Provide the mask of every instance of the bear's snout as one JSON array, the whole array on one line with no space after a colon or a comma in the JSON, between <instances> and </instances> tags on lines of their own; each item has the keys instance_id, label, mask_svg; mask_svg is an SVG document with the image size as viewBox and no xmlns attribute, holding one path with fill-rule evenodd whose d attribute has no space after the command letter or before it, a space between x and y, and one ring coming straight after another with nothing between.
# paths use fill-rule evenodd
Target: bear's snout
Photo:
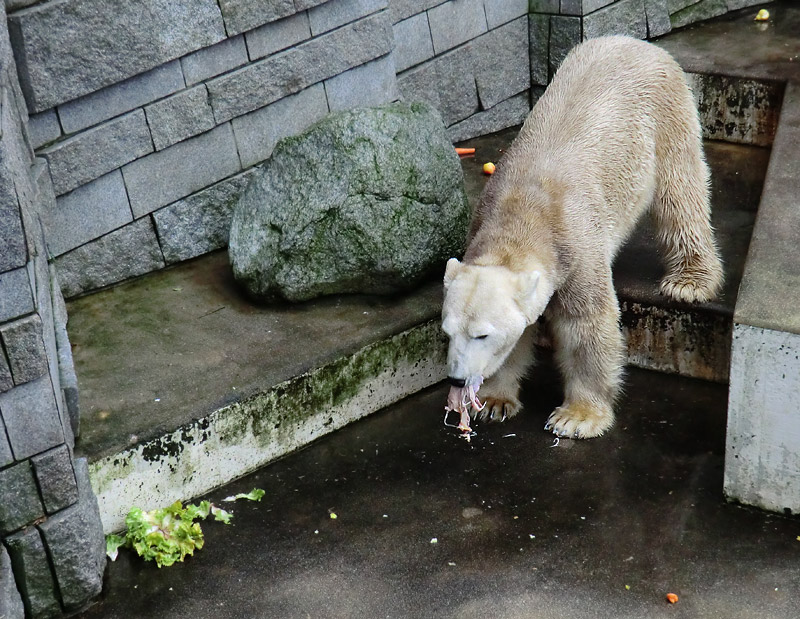
<instances>
[{"instance_id":1,"label":"bear's snout","mask_svg":"<svg viewBox=\"0 0 800 619\"><path fill-rule=\"evenodd\" d=\"M463 388L466 384L466 380L452 377L448 377L448 382L453 386L459 388Z\"/></svg>"}]
</instances>

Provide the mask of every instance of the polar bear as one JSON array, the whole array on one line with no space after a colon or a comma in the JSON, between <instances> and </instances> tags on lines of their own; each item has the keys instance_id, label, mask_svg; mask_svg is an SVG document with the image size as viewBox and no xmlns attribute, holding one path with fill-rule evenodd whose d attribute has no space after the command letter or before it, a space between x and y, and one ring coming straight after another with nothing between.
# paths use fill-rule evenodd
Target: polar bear
<instances>
[{"instance_id":1,"label":"polar bear","mask_svg":"<svg viewBox=\"0 0 800 619\"><path fill-rule=\"evenodd\" d=\"M550 328L557 363L564 380L564 402L550 414L545 428L560 436L587 438L599 436L612 426L624 359L624 342L619 326L619 308L612 281L612 261L638 220L648 210L654 219L667 270L660 286L662 294L682 302L706 302L719 293L723 271L710 220L709 179L696 107L684 73L668 53L649 43L619 35L588 40L571 50L487 183L473 218L463 261L449 259L444 278L443 330L449 338L448 376L455 389L483 384L484 410L471 412L484 420L504 420L520 409L519 382L533 360L532 326L543 313Z\"/></svg>"}]
</instances>

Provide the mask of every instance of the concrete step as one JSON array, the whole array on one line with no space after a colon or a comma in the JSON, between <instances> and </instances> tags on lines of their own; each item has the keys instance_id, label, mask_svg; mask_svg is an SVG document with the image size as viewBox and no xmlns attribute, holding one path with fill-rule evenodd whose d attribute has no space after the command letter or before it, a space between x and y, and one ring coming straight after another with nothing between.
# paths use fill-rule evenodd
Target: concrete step
<instances>
[{"instance_id":1,"label":"concrete step","mask_svg":"<svg viewBox=\"0 0 800 619\"><path fill-rule=\"evenodd\" d=\"M347 424L443 379L445 343L438 327L442 287L437 280L402 298L340 297L289 307L255 307L243 298L232 282L224 251L70 302L70 329L82 402L82 434L77 449L88 457L106 531L118 529L132 504L146 509L206 493ZM697 307L669 303L656 292L661 269L647 225L641 227L616 263L616 279L632 365L721 382L727 381L731 333L737 296L770 150L784 83L749 75L728 78L696 72L703 122L710 141L705 144L712 170L714 217L726 265L726 290L718 301ZM475 201L485 180L479 169L485 160L497 160L516 132L512 129L467 143L478 147L478 156L463 161L467 186Z\"/></svg>"}]
</instances>

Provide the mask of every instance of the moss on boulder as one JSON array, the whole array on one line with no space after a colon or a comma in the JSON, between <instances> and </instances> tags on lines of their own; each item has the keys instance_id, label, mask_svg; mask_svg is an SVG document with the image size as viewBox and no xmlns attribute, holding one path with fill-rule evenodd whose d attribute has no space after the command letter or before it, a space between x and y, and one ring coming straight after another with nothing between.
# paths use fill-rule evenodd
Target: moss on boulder
<instances>
[{"instance_id":1,"label":"moss on boulder","mask_svg":"<svg viewBox=\"0 0 800 619\"><path fill-rule=\"evenodd\" d=\"M397 103L373 108L363 108L330 115L302 134L279 142L269 160L256 172L234 210L230 235L230 257L236 279L256 298L267 300L278 298L299 301L334 293L392 293L412 287L433 270L442 267L446 259L463 251L470 214L461 167L438 112L426 105Z\"/></svg>"}]
</instances>

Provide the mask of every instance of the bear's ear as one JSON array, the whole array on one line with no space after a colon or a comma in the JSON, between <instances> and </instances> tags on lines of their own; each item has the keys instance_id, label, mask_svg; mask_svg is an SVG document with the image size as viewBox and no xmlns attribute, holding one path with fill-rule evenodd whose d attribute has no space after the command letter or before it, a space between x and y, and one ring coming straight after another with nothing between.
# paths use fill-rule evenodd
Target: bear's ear
<instances>
[{"instance_id":1,"label":"bear's ear","mask_svg":"<svg viewBox=\"0 0 800 619\"><path fill-rule=\"evenodd\" d=\"M446 269L444 277L444 287L447 288L450 284L457 274L461 267L461 264L458 259L452 258L448 260L446 265Z\"/></svg>"},{"instance_id":2,"label":"bear's ear","mask_svg":"<svg viewBox=\"0 0 800 619\"><path fill-rule=\"evenodd\" d=\"M541 275L539 271L534 271L518 274L517 289L517 298L522 307L530 307L533 302L537 290Z\"/></svg>"}]
</instances>

